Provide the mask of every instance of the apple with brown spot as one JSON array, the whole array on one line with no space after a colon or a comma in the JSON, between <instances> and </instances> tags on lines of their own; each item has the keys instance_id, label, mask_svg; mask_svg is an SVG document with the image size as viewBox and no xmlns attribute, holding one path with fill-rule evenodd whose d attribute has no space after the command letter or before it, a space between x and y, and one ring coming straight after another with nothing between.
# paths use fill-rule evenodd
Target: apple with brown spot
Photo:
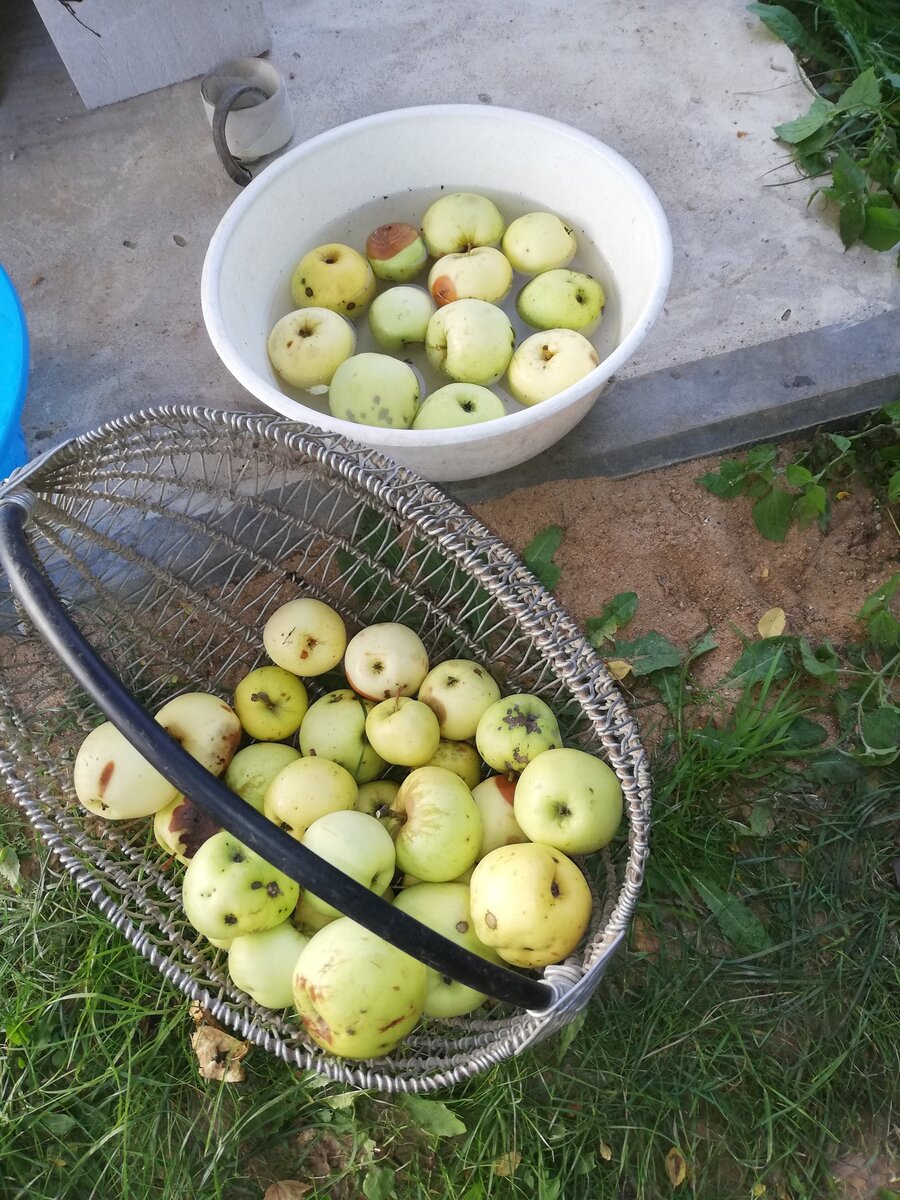
<instances>
[{"instance_id":1,"label":"apple with brown spot","mask_svg":"<svg viewBox=\"0 0 900 1200\"><path fill-rule=\"evenodd\" d=\"M427 261L428 251L418 229L404 222L391 222L380 226L367 236L365 250L366 256L374 274L379 278L391 282L403 283L412 280L422 269Z\"/></svg>"}]
</instances>

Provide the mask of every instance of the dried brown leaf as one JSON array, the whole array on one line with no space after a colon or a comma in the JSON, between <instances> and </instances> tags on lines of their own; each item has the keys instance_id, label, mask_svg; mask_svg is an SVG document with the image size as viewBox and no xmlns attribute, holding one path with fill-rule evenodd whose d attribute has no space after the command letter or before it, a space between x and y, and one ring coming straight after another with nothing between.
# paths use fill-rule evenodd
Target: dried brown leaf
<instances>
[{"instance_id":1,"label":"dried brown leaf","mask_svg":"<svg viewBox=\"0 0 900 1200\"><path fill-rule=\"evenodd\" d=\"M512 1176L521 1162L522 1156L518 1151L512 1150L501 1155L493 1162L491 1170L494 1175L503 1177Z\"/></svg>"},{"instance_id":2,"label":"dried brown leaf","mask_svg":"<svg viewBox=\"0 0 900 1200\"><path fill-rule=\"evenodd\" d=\"M354 1148L352 1135L340 1139L330 1132L313 1129L305 1129L297 1137L297 1147L301 1152L306 1151L305 1170L312 1179L323 1179L334 1173L344 1172L353 1158Z\"/></svg>"},{"instance_id":3,"label":"dried brown leaf","mask_svg":"<svg viewBox=\"0 0 900 1200\"><path fill-rule=\"evenodd\" d=\"M646 953L653 962L657 957L660 943L653 927L637 914L632 921L634 946L636 950Z\"/></svg>"},{"instance_id":4,"label":"dried brown leaf","mask_svg":"<svg viewBox=\"0 0 900 1200\"><path fill-rule=\"evenodd\" d=\"M265 1192L262 1200L300 1200L313 1190L313 1185L297 1180L288 1179L273 1183Z\"/></svg>"},{"instance_id":5,"label":"dried brown leaf","mask_svg":"<svg viewBox=\"0 0 900 1200\"><path fill-rule=\"evenodd\" d=\"M242 1042L223 1031L204 1024L199 1026L192 1035L191 1043L198 1060L200 1077L212 1080L220 1080L226 1082L242 1082L246 1076L241 1061L251 1048L249 1042Z\"/></svg>"},{"instance_id":6,"label":"dried brown leaf","mask_svg":"<svg viewBox=\"0 0 900 1200\"><path fill-rule=\"evenodd\" d=\"M665 1165L666 1173L673 1189L682 1185L687 1178L688 1172L687 1162L680 1150L672 1146L666 1154Z\"/></svg>"}]
</instances>

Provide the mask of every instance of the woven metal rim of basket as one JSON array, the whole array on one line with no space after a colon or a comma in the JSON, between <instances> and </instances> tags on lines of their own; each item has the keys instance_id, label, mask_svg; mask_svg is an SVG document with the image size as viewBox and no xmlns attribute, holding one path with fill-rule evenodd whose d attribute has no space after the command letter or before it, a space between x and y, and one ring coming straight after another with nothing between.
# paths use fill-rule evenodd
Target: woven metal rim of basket
<instances>
[{"instance_id":1,"label":"woven metal rim of basket","mask_svg":"<svg viewBox=\"0 0 900 1200\"><path fill-rule=\"evenodd\" d=\"M0 770L37 831L105 915L169 980L239 1035L298 1067L360 1088L425 1092L452 1085L546 1038L583 1010L626 931L641 888L650 832L650 782L647 761L631 716L611 677L579 628L498 538L440 489L378 454L345 439L280 418L183 406L162 406L135 412L72 440L15 473L0 489L0 505L27 509L32 553L42 546L41 573L55 584L54 571L77 593L87 579L95 589L100 611L111 597L129 625L129 654L147 634L144 611L132 612L116 592L121 573L96 581L76 550L79 537L97 554L112 555L130 576L147 570L158 594L217 612L210 595L117 539L114 517L160 522L176 508L184 538L207 535L231 551L239 533L219 512L192 514L192 494L268 524L262 546L243 544L242 573L282 566L268 556L273 521L298 527L292 546L307 552L317 536L328 543L317 564L333 578L304 579L304 586L350 615L360 589L358 575L333 577L342 552L358 563L361 514L375 514L403 538L400 566L367 549L363 566L407 587L434 629L446 637L463 635L426 587L436 572L428 556L438 553L451 579L464 578L490 603L491 634L505 630L497 664L514 650L547 696L551 686L577 706L582 739L600 746L622 782L628 823L628 852L619 883L610 854L603 853L604 875L586 940L573 956L541 973L553 1001L538 1012L500 1006L480 1015L422 1024L387 1058L358 1063L332 1057L307 1040L292 1016L259 1007L229 981L223 959L184 921L177 880L161 866L157 844L128 824L98 828L73 801L70 763L46 734L54 706L16 703L16 654L0 653ZM40 645L16 601L0 591L0 642L19 650ZM97 709L82 702L60 706L75 725L69 749L96 723ZM252 638L246 630L220 666L249 670ZM90 625L91 609L62 588L64 608ZM64 667L50 659L51 690L74 687ZM163 684L140 677L143 703ZM25 652L25 670L33 671L36 660ZM94 635L103 623L95 611ZM177 638L168 642L177 659Z\"/></svg>"}]
</instances>

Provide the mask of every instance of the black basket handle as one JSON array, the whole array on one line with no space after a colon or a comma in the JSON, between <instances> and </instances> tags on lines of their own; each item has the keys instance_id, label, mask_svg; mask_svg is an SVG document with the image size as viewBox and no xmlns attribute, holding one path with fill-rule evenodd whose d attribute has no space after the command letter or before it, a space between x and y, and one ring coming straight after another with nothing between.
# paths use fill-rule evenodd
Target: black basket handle
<instances>
[{"instance_id":1,"label":"black basket handle","mask_svg":"<svg viewBox=\"0 0 900 1200\"><path fill-rule=\"evenodd\" d=\"M463 948L389 904L296 841L223 784L191 756L142 707L86 641L43 576L23 531L34 497L21 488L0 499L0 562L13 592L40 635L88 695L134 747L180 791L210 814L222 827L278 869L364 927L443 974L499 1000L536 1013L551 1008L557 995L551 985L496 965Z\"/></svg>"}]
</instances>

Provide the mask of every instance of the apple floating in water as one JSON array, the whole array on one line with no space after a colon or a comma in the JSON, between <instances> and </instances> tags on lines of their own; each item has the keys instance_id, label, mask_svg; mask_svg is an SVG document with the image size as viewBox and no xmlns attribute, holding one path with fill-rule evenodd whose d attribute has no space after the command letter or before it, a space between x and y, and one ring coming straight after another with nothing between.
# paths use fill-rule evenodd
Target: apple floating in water
<instances>
[{"instance_id":1,"label":"apple floating in water","mask_svg":"<svg viewBox=\"0 0 900 1200\"><path fill-rule=\"evenodd\" d=\"M390 288L378 295L372 303L368 316L369 328L374 338L385 350L396 352L411 344L424 343L429 320L436 310L436 306L426 290L416 285Z\"/></svg>"},{"instance_id":2,"label":"apple floating in water","mask_svg":"<svg viewBox=\"0 0 900 1200\"><path fill-rule=\"evenodd\" d=\"M338 366L355 352L356 344L356 333L350 322L336 312L320 307L295 310L281 318L272 329L267 342L268 355L274 371L289 385L312 392L325 391Z\"/></svg>"},{"instance_id":3,"label":"apple floating in water","mask_svg":"<svg viewBox=\"0 0 900 1200\"><path fill-rule=\"evenodd\" d=\"M509 366L515 343L515 334L506 314L498 307L478 299L461 299L438 309L429 322L426 338L426 354L432 366L459 382L487 385L498 381Z\"/></svg>"},{"instance_id":4,"label":"apple floating in water","mask_svg":"<svg viewBox=\"0 0 900 1200\"><path fill-rule=\"evenodd\" d=\"M425 399L416 414L412 427L416 430L459 427L498 419L506 414L502 399L487 388L476 384L452 383L439 388Z\"/></svg>"},{"instance_id":5,"label":"apple floating in water","mask_svg":"<svg viewBox=\"0 0 900 1200\"><path fill-rule=\"evenodd\" d=\"M302 258L295 269L291 281L291 292L294 303L298 308L321 307L355 319L363 313L375 295L377 283L374 273L366 258L353 248L341 243L330 243L315 248Z\"/></svg>"},{"instance_id":6,"label":"apple floating in water","mask_svg":"<svg viewBox=\"0 0 900 1200\"><path fill-rule=\"evenodd\" d=\"M429 207L422 220L422 233L429 253L436 258L448 254L467 250L477 246L497 246L504 234L505 222L498 208L487 198L476 193L461 192L442 196Z\"/></svg>"},{"instance_id":7,"label":"apple floating in water","mask_svg":"<svg viewBox=\"0 0 900 1200\"><path fill-rule=\"evenodd\" d=\"M525 406L531 406L555 396L582 379L599 365L599 357L595 348L581 333L567 329L552 329L528 337L516 350L509 364L507 382L513 397Z\"/></svg>"},{"instance_id":8,"label":"apple floating in water","mask_svg":"<svg viewBox=\"0 0 900 1200\"><path fill-rule=\"evenodd\" d=\"M502 240L502 250L514 269L525 274L537 274L566 266L573 258L577 250L577 243L572 229L556 215L548 212L538 211L526 214L516 219L508 226Z\"/></svg>"},{"instance_id":9,"label":"apple floating in water","mask_svg":"<svg viewBox=\"0 0 900 1200\"><path fill-rule=\"evenodd\" d=\"M461 299L478 299L494 304L504 298L512 285L512 267L500 251L490 246L477 246L467 251L445 255L434 264L428 276L428 289L436 304L440 307Z\"/></svg>"},{"instance_id":10,"label":"apple floating in water","mask_svg":"<svg viewBox=\"0 0 900 1200\"><path fill-rule=\"evenodd\" d=\"M599 324L605 302L605 294L600 284L591 276L581 272L560 269L548 271L531 280L520 292L516 304L518 314L527 323L540 330L563 328L575 330L585 335L590 334Z\"/></svg>"},{"instance_id":11,"label":"apple floating in water","mask_svg":"<svg viewBox=\"0 0 900 1200\"><path fill-rule=\"evenodd\" d=\"M355 355L344 361L336 370L329 389L329 408L333 416L363 425L405 429L411 426L415 416L419 395L419 383L416 374L408 364L386 355L369 352Z\"/></svg>"},{"instance_id":12,"label":"apple floating in water","mask_svg":"<svg viewBox=\"0 0 900 1200\"><path fill-rule=\"evenodd\" d=\"M392 282L409 282L423 269L429 253L419 232L415 227L405 223L396 222L381 225L367 237L365 249L366 255L373 272L378 278Z\"/></svg>"}]
</instances>

